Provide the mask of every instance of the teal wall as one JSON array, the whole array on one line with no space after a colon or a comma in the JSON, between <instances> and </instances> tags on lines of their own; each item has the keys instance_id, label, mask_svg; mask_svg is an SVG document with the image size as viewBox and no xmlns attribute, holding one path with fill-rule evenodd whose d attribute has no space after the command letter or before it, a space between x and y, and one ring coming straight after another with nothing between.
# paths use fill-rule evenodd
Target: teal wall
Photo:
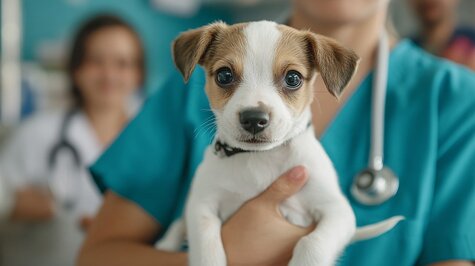
<instances>
[{"instance_id":1,"label":"teal wall","mask_svg":"<svg viewBox=\"0 0 475 266\"><path fill-rule=\"evenodd\" d=\"M170 53L170 43L179 32L205 24L218 19L225 20L230 16L225 9L211 8L202 9L194 16L190 18L179 18L157 10L153 7L149 0L23 0L23 29L24 27L22 54L23 60L31 61L36 59L36 51L38 44L45 40L70 39L81 22L95 13L106 12L120 15L132 24L139 33L143 40L147 56L148 75L146 89L154 89L169 72L175 72Z\"/></svg>"}]
</instances>

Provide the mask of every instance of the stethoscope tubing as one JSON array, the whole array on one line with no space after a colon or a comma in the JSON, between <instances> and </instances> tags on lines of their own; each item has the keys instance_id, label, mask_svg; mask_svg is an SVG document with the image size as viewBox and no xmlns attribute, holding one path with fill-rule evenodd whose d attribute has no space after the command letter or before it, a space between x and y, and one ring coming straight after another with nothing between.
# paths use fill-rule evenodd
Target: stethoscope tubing
<instances>
[{"instance_id":1,"label":"stethoscope tubing","mask_svg":"<svg viewBox=\"0 0 475 266\"><path fill-rule=\"evenodd\" d=\"M388 35L386 31L382 29L379 39L375 72L372 88L371 111L370 153L367 168L358 173L354 179L350 191L354 200L363 205L370 206L380 205L390 199L397 193L399 186L399 178L395 175L393 171L384 165L384 138L385 112L388 77L389 55L389 46Z\"/></svg>"},{"instance_id":2,"label":"stethoscope tubing","mask_svg":"<svg viewBox=\"0 0 475 266\"><path fill-rule=\"evenodd\" d=\"M60 151L66 151L70 153L72 157L73 163L77 173L80 171L82 164L82 160L79 151L69 139L67 135L74 117L78 112L77 108L72 108L65 114L61 123L59 134L59 138L57 142L53 145L49 153L47 162L48 164L49 175L51 175L47 177L47 187L53 197L58 198L56 194L54 189L52 177L57 167L57 162ZM72 209L77 201L77 194L74 198L71 194L72 198L67 200L61 204L66 209Z\"/></svg>"},{"instance_id":3,"label":"stethoscope tubing","mask_svg":"<svg viewBox=\"0 0 475 266\"><path fill-rule=\"evenodd\" d=\"M377 58L373 88L372 93L371 130L371 142L370 155L368 165L369 168L375 170L381 170L384 166L384 137L385 115L385 109L389 59L389 45L387 33L386 31L382 31L379 38L379 44L377 54Z\"/></svg>"}]
</instances>

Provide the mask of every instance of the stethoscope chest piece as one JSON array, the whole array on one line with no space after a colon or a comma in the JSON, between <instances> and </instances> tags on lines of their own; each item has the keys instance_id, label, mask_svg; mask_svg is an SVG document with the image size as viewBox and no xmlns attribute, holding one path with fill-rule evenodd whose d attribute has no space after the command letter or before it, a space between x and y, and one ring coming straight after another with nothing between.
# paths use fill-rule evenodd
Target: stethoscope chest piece
<instances>
[{"instance_id":1,"label":"stethoscope chest piece","mask_svg":"<svg viewBox=\"0 0 475 266\"><path fill-rule=\"evenodd\" d=\"M365 205L378 205L386 201L391 198L397 193L399 185L399 178L388 168L384 167L380 170L377 170L369 168L362 171L355 177L351 189L351 193L354 199L358 202Z\"/></svg>"}]
</instances>

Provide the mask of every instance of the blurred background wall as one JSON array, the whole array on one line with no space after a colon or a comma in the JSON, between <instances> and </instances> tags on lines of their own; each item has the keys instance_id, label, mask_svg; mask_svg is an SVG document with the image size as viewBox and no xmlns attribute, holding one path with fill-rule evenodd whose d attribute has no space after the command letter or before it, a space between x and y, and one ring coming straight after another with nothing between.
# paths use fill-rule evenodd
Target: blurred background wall
<instances>
[{"instance_id":1,"label":"blurred background wall","mask_svg":"<svg viewBox=\"0 0 475 266\"><path fill-rule=\"evenodd\" d=\"M147 89L156 87L160 80L161 74L172 70L173 66L170 55L170 42L178 32L219 19L228 17L227 12L218 8L202 8L189 15L177 15L170 12L162 11L154 6L153 1L146 0L32 0L23 0L23 34L22 59L27 62L40 62L44 65L52 67L61 67L68 52L69 43L74 34L76 29L82 21L98 13L104 12L120 15L132 24L141 36L146 50L148 77L146 85Z\"/></svg>"}]
</instances>

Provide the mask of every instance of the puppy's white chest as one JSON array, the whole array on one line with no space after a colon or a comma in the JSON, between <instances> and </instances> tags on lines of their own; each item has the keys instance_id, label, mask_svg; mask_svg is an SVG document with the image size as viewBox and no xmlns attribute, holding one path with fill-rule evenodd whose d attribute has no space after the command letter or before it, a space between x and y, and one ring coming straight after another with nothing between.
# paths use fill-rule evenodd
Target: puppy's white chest
<instances>
[{"instance_id":1,"label":"puppy's white chest","mask_svg":"<svg viewBox=\"0 0 475 266\"><path fill-rule=\"evenodd\" d=\"M304 145L298 141L294 142L292 146L282 147L272 151L264 152L238 154L227 158L220 158L216 156L211 148L207 150L204 160L197 171L191 193L190 200L207 201L216 206L220 219L225 221L245 202L257 196L267 188L281 175L288 170L298 165L303 165L309 170L311 187L323 177L327 180L332 180L336 182L336 177L333 172L331 163L312 134L308 136ZM308 209L308 194L301 191L283 202L280 208L281 214L291 223L300 226L307 226L311 224L314 218ZM314 190L311 194L319 192Z\"/></svg>"}]
</instances>

